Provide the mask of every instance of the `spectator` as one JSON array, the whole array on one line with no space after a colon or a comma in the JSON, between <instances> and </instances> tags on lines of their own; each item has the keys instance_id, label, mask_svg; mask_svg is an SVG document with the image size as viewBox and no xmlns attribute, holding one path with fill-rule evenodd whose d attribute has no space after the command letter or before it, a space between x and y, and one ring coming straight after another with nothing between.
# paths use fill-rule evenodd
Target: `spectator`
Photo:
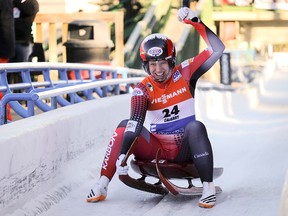
<instances>
[{"instance_id":1,"label":"spectator","mask_svg":"<svg viewBox=\"0 0 288 216\"><path fill-rule=\"evenodd\" d=\"M34 41L32 33L32 25L34 21L35 17L39 10L39 5L37 0L13 0L14 7L15 37L16 41L15 50L15 55L11 60L10 62L25 62L29 61L29 57L32 52L33 44Z\"/></svg>"},{"instance_id":2,"label":"spectator","mask_svg":"<svg viewBox=\"0 0 288 216\"><path fill-rule=\"evenodd\" d=\"M1 0L0 3L0 63L8 63L10 58L14 56L14 49L15 45L14 30L13 25L14 27L13 10L13 5L11 0ZM9 105L7 105L7 119L11 121L12 120L12 116L11 114ZM1 100L3 96L2 92L0 92L0 100Z\"/></svg>"},{"instance_id":3,"label":"spectator","mask_svg":"<svg viewBox=\"0 0 288 216\"><path fill-rule=\"evenodd\" d=\"M9 62L9 59L14 56L14 49L15 43L14 32L13 25L14 27L13 12L13 5L11 0L1 0L0 3L0 63L5 63Z\"/></svg>"}]
</instances>

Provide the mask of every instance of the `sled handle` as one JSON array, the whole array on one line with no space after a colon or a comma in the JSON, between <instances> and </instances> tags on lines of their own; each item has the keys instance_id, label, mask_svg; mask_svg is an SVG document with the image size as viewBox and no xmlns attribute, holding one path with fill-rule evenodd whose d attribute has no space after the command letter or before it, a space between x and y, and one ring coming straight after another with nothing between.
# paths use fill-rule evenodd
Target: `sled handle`
<instances>
[{"instance_id":1,"label":"sled handle","mask_svg":"<svg viewBox=\"0 0 288 216\"><path fill-rule=\"evenodd\" d=\"M159 148L156 155L156 168L158 176L160 180L164 185L172 194L176 196L177 195L179 194L179 191L177 191L177 187L176 189L173 184L167 179L161 171L160 166L159 168L159 163L160 159L161 149Z\"/></svg>"},{"instance_id":2,"label":"sled handle","mask_svg":"<svg viewBox=\"0 0 288 216\"><path fill-rule=\"evenodd\" d=\"M122 167L123 165L123 167L127 165L127 161L129 157L132 153L133 148L135 141L136 143L137 138L138 137L136 137L130 147L123 160L121 164Z\"/></svg>"}]
</instances>

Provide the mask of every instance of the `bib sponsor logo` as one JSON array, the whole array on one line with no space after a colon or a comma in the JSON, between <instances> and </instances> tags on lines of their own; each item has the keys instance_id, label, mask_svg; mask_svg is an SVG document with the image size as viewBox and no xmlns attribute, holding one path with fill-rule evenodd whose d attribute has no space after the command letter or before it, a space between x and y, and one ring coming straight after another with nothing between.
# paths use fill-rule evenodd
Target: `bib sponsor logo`
<instances>
[{"instance_id":1,"label":"bib sponsor logo","mask_svg":"<svg viewBox=\"0 0 288 216\"><path fill-rule=\"evenodd\" d=\"M190 61L186 60L181 63L181 67L184 68L189 65L189 62Z\"/></svg>"},{"instance_id":2,"label":"bib sponsor logo","mask_svg":"<svg viewBox=\"0 0 288 216\"><path fill-rule=\"evenodd\" d=\"M177 70L173 75L173 81L175 82L179 80L182 76L180 72Z\"/></svg>"},{"instance_id":3,"label":"bib sponsor logo","mask_svg":"<svg viewBox=\"0 0 288 216\"><path fill-rule=\"evenodd\" d=\"M137 124L137 122L132 120L129 120L126 127L125 132L130 131L131 132L135 132Z\"/></svg>"},{"instance_id":4,"label":"bib sponsor logo","mask_svg":"<svg viewBox=\"0 0 288 216\"><path fill-rule=\"evenodd\" d=\"M149 82L146 84L148 88L151 92L153 91L153 87L151 83Z\"/></svg>"},{"instance_id":5,"label":"bib sponsor logo","mask_svg":"<svg viewBox=\"0 0 288 216\"><path fill-rule=\"evenodd\" d=\"M169 94L163 94L161 97L153 99L151 103L153 104L162 103L164 104L168 102L168 100L172 99L173 98L186 92L187 91L186 87L182 87L184 88L179 89L176 91Z\"/></svg>"},{"instance_id":6,"label":"bib sponsor logo","mask_svg":"<svg viewBox=\"0 0 288 216\"><path fill-rule=\"evenodd\" d=\"M132 93L132 96L140 96L144 95L142 90L139 88L135 88Z\"/></svg>"},{"instance_id":7,"label":"bib sponsor logo","mask_svg":"<svg viewBox=\"0 0 288 216\"><path fill-rule=\"evenodd\" d=\"M175 116L169 117L164 119L164 122L167 122L179 119L179 115L177 115Z\"/></svg>"},{"instance_id":8,"label":"bib sponsor logo","mask_svg":"<svg viewBox=\"0 0 288 216\"><path fill-rule=\"evenodd\" d=\"M151 124L150 127L150 131L153 133L161 135L166 135L179 134L183 134L185 130L184 128L180 128L176 130L170 131L157 131L157 128L155 124Z\"/></svg>"},{"instance_id":9,"label":"bib sponsor logo","mask_svg":"<svg viewBox=\"0 0 288 216\"><path fill-rule=\"evenodd\" d=\"M102 165L102 169L106 169L105 170L107 169L109 159L111 154L112 148L115 142L115 140L118 135L116 132L114 132L111 138L106 151L104 160L103 161Z\"/></svg>"},{"instance_id":10,"label":"bib sponsor logo","mask_svg":"<svg viewBox=\"0 0 288 216\"><path fill-rule=\"evenodd\" d=\"M163 52L163 50L159 47L153 47L149 49L147 53L149 56L156 57L161 56L161 55Z\"/></svg>"},{"instance_id":11,"label":"bib sponsor logo","mask_svg":"<svg viewBox=\"0 0 288 216\"><path fill-rule=\"evenodd\" d=\"M198 154L194 154L194 157L195 159L207 156L210 154L207 152L203 152L205 153Z\"/></svg>"},{"instance_id":12,"label":"bib sponsor logo","mask_svg":"<svg viewBox=\"0 0 288 216\"><path fill-rule=\"evenodd\" d=\"M194 58L189 58L191 59L188 59L184 61L181 63L181 67L184 68L188 66L193 62Z\"/></svg>"}]
</instances>

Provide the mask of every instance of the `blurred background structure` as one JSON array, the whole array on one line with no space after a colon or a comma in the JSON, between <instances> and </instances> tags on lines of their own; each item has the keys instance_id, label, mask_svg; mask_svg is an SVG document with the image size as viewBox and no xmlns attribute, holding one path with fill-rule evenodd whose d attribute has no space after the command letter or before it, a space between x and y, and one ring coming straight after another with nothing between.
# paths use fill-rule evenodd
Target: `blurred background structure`
<instances>
[{"instance_id":1,"label":"blurred background structure","mask_svg":"<svg viewBox=\"0 0 288 216\"><path fill-rule=\"evenodd\" d=\"M266 59L273 58L274 52L288 53L288 45L286 37L288 33L288 3L284 0L234 0L206 0L192 1L170 0L166 1L162 0L153 1L135 0L87 0L76 3L76 0L39 0L40 6L40 11L36 18L35 38L37 43L42 43L46 61L59 62L76 62L76 56L87 54L83 59L79 58L80 62L125 66L140 69L141 65L138 55L139 42L148 34L152 32L161 32L166 34L175 41L178 54L178 61L192 56L203 49L203 45L193 30L179 23L176 17L177 9L185 4L189 4L191 8L199 12L199 16L219 35L226 45L226 58L229 62L229 80L225 81L220 72L220 64L211 69L218 73L206 73L205 78L215 82L221 82L225 84L246 83L252 81L260 70L262 64ZM108 18L104 13L111 13L112 18ZM39 36L39 25L41 25L42 36ZM124 17L114 14L122 11ZM78 36L77 40L71 40L74 33L74 38ZM50 33L43 35L43 30ZM85 37L90 34L94 35L89 38ZM118 21L118 27L114 24ZM195 47L195 41L199 44ZM174 30L177 25L177 31Z\"/></svg>"}]
</instances>

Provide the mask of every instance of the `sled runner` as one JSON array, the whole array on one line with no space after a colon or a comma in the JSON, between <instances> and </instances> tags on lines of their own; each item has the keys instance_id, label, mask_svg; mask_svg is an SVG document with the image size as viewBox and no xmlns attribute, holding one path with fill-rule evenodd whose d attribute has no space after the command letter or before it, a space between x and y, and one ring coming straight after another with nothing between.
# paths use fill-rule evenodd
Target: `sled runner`
<instances>
[{"instance_id":1,"label":"sled runner","mask_svg":"<svg viewBox=\"0 0 288 216\"><path fill-rule=\"evenodd\" d=\"M159 149L157 153L156 158L152 161L139 161L134 158L130 161L131 167L135 172L141 175L141 178L137 179L133 178L129 175L119 175L120 180L125 184L130 187L140 190L153 193L164 195L168 194L169 192L175 195L181 194L184 195L202 195L202 187L197 187L192 184L192 179L199 179L199 175L197 170L193 163L184 163L178 164L159 159L161 149ZM171 179L187 180L189 186L183 187L178 186L170 181ZM223 172L223 168L214 168L213 179L217 178L221 176ZM154 184L145 181L146 177L153 177L159 180ZM122 163L122 165L126 165L127 161L129 157L129 151L126 157ZM218 186L215 186L216 193L221 193L222 189Z\"/></svg>"}]
</instances>

